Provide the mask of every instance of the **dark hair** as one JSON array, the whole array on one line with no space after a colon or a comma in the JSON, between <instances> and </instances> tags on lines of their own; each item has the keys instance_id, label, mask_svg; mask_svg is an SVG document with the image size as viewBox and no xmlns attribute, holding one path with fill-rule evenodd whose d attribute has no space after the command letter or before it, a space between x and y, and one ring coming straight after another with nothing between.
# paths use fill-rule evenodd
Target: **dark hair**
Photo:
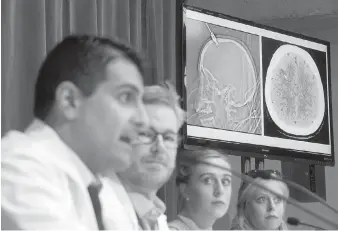
<instances>
[{"instance_id":1,"label":"dark hair","mask_svg":"<svg viewBox=\"0 0 338 231\"><path fill-rule=\"evenodd\" d=\"M81 90L85 96L89 96L94 90L99 83L105 79L105 66L111 61L117 58L123 58L127 59L136 65L142 76L145 74L145 68L143 60L139 54L127 45L112 39L102 37L85 35L72 35L66 37L50 51L41 66L38 75L35 87L34 116L40 119L45 120L53 106L55 98L55 92L59 84L65 81L69 81L76 85Z\"/></svg>"}]
</instances>

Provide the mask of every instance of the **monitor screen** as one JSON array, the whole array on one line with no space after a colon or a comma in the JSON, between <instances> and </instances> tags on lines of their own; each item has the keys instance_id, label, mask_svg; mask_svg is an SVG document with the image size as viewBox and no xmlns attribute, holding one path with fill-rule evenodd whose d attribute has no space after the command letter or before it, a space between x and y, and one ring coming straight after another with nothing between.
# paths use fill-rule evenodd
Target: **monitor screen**
<instances>
[{"instance_id":1,"label":"monitor screen","mask_svg":"<svg viewBox=\"0 0 338 231\"><path fill-rule=\"evenodd\" d=\"M247 155L253 154L266 158L288 160L297 160L326 165L334 165L333 132L331 119L330 48L329 42L257 24L252 22L189 6L183 5L183 25L182 42L183 48L182 75L177 78L187 115L187 122L183 129L184 145L201 146L211 146L216 148L243 151Z\"/></svg>"}]
</instances>

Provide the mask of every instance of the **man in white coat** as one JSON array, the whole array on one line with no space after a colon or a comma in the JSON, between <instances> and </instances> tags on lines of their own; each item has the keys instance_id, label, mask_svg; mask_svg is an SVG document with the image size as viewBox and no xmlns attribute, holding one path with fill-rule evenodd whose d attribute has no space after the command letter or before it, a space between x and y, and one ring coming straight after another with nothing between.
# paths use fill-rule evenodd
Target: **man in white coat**
<instances>
[{"instance_id":1,"label":"man in white coat","mask_svg":"<svg viewBox=\"0 0 338 231\"><path fill-rule=\"evenodd\" d=\"M2 214L2 229L45 229L91 230L109 228L104 226L103 217L99 198L100 184L97 180L97 175L112 169L116 172L125 170L130 166L133 152L132 145L139 133L148 123L148 119L142 99L144 90L143 81L144 70L141 60L133 50L126 46L106 38L91 36L66 36L47 56L40 68L35 88L34 114L36 118L25 132L11 131L2 138L1 182L2 186L1 200ZM107 200L117 200L114 196Z\"/></svg>"}]
</instances>

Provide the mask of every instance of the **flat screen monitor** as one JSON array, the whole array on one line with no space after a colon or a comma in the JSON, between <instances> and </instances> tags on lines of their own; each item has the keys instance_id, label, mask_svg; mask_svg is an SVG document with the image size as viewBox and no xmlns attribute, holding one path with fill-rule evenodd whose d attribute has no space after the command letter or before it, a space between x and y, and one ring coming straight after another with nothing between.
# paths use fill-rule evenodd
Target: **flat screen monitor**
<instances>
[{"instance_id":1,"label":"flat screen monitor","mask_svg":"<svg viewBox=\"0 0 338 231\"><path fill-rule=\"evenodd\" d=\"M298 160L321 165L334 165L333 129L332 124L330 64L330 43L325 41L270 27L218 13L194 7L183 5L180 29L182 40L178 42L182 52L178 49L182 69L177 76L177 85L183 99L183 105L187 113L186 124L182 127L184 147L201 146L238 151L244 155L288 161Z\"/></svg>"}]
</instances>

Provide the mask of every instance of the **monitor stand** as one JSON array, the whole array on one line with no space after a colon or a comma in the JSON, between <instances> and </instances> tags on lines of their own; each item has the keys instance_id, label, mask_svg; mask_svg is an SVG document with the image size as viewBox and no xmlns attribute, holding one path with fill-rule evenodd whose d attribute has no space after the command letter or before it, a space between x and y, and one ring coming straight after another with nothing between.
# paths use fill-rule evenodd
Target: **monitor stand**
<instances>
[{"instance_id":1,"label":"monitor stand","mask_svg":"<svg viewBox=\"0 0 338 231\"><path fill-rule=\"evenodd\" d=\"M256 169L260 170L264 170L264 158L252 158L244 156L241 156L241 171L242 173L246 173L251 170Z\"/></svg>"},{"instance_id":2,"label":"monitor stand","mask_svg":"<svg viewBox=\"0 0 338 231\"><path fill-rule=\"evenodd\" d=\"M255 158L255 169L262 170L264 170L264 159L262 158Z\"/></svg>"}]
</instances>

